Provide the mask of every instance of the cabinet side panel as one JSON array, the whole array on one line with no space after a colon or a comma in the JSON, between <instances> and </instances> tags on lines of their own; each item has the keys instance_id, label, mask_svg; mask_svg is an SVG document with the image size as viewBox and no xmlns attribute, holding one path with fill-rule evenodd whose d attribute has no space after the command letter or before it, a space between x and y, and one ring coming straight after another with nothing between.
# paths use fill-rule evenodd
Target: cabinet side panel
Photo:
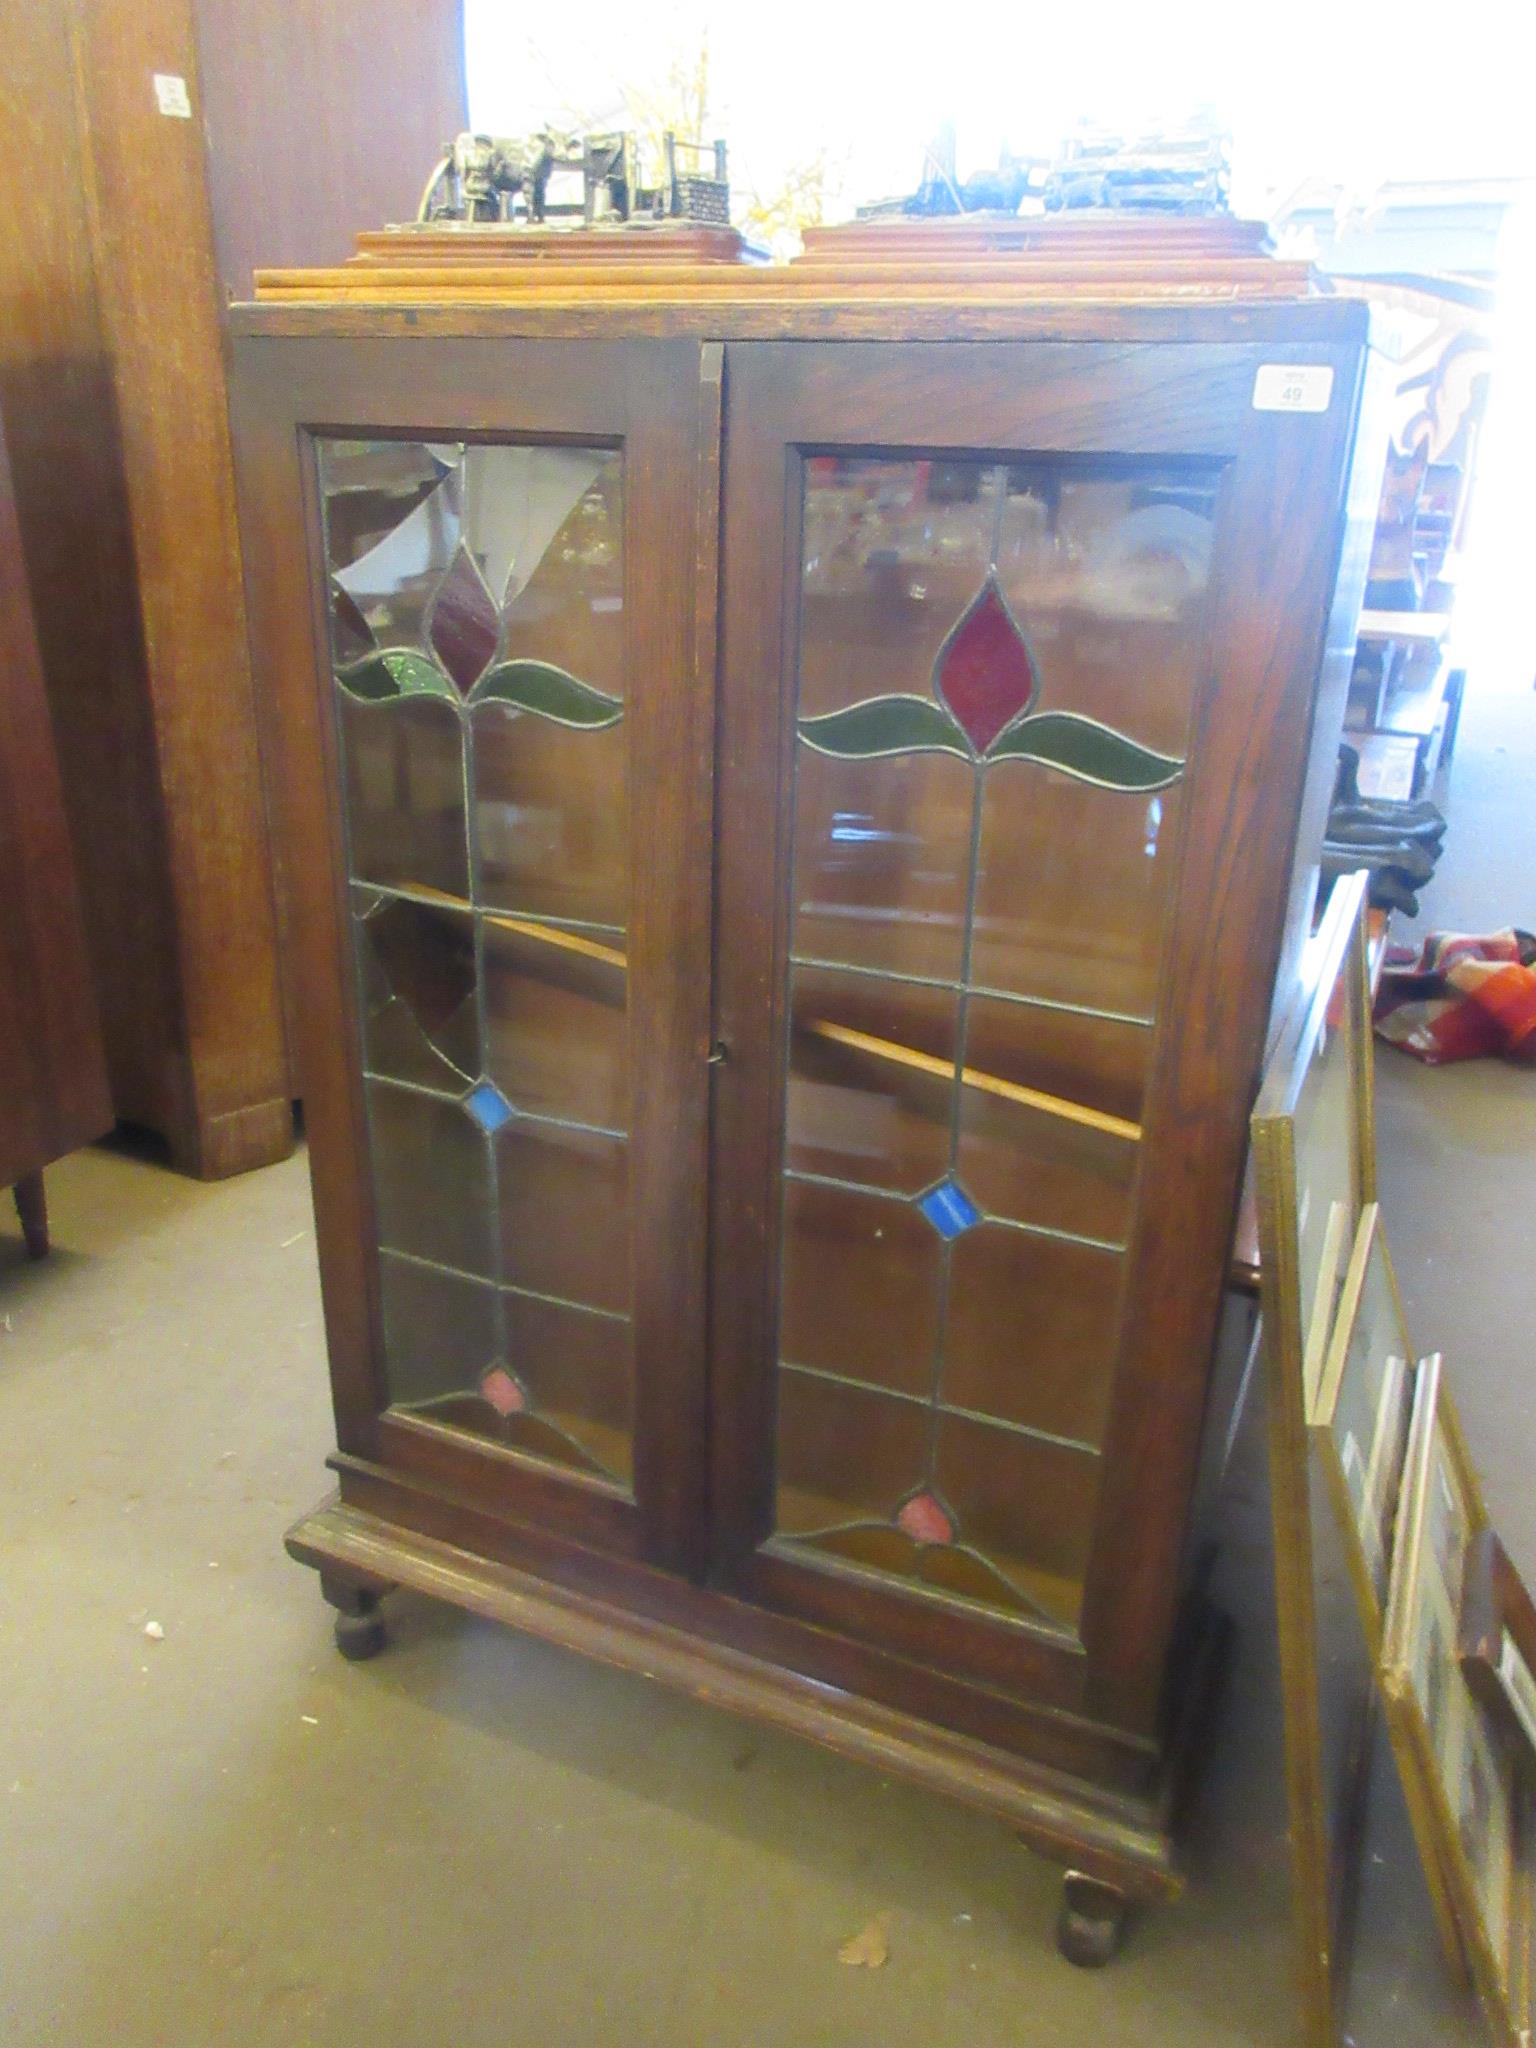
<instances>
[{"instance_id":1,"label":"cabinet side panel","mask_svg":"<svg viewBox=\"0 0 1536 2048\"><path fill-rule=\"evenodd\" d=\"M179 1027L190 1072L192 1130L179 1136L189 1164L212 1176L279 1157L292 1143L288 1059L280 1006L271 857L254 715L231 464L225 380L202 143L196 122L160 113L151 81L156 70L196 72L191 18L165 9L153 19L125 0L89 0L76 48L80 115L89 137L88 189L97 280L114 371L169 857L180 966Z\"/></svg>"},{"instance_id":2,"label":"cabinet side panel","mask_svg":"<svg viewBox=\"0 0 1536 2048\"><path fill-rule=\"evenodd\" d=\"M1318 891L1320 851L1331 803L1361 608L1378 511L1394 375L1391 362L1373 351L1367 359L1360 414L1347 485L1346 521L1332 606L1329 611L1299 821L1281 957L1277 966L1272 1024L1277 1026L1294 989L1304 948L1311 929Z\"/></svg>"},{"instance_id":3,"label":"cabinet side panel","mask_svg":"<svg viewBox=\"0 0 1536 2048\"><path fill-rule=\"evenodd\" d=\"M0 243L0 404L6 423L21 538L79 875L82 905L116 1114L164 1130L182 1129L187 1113L186 1073L172 1043L178 954L168 906L168 868L113 368L99 303L88 211L88 157L76 93L70 7L17 9L7 48L7 118L0 126L0 193L8 228Z\"/></svg>"},{"instance_id":4,"label":"cabinet side panel","mask_svg":"<svg viewBox=\"0 0 1536 2048\"><path fill-rule=\"evenodd\" d=\"M206 127L215 255L222 298L247 298L255 266L341 264L351 253L356 232L413 218L427 174L447 143L466 125L462 11L456 0L370 0L366 8L327 0L293 0L277 9L266 0L196 0L198 54Z\"/></svg>"},{"instance_id":5,"label":"cabinet side panel","mask_svg":"<svg viewBox=\"0 0 1536 2048\"><path fill-rule=\"evenodd\" d=\"M1152 1730L1164 1716L1168 1676L1163 1666L1181 1595L1180 1563L1205 1411L1209 1363L1228 1269L1249 1113L1258 1081L1291 883L1325 639L1344 541L1346 488L1364 365L1364 349L1309 346L1290 351L1297 363L1332 370L1332 400L1324 414L1294 415L1248 406L1241 417L1214 563L1213 691L1192 783L1173 940L1163 973L1177 1014L1154 1085L1158 1108L1145 1159L1140 1222L1127 1297L1127 1341L1106 1450L1106 1484L1099 1546L1084 1614L1084 1634L1095 1668L1093 1706L1116 1724ZM1245 351L1251 390L1265 359L1259 351Z\"/></svg>"},{"instance_id":6,"label":"cabinet side panel","mask_svg":"<svg viewBox=\"0 0 1536 2048\"><path fill-rule=\"evenodd\" d=\"M112 1122L104 1064L48 710L28 596L8 460L0 437L0 642L6 650L6 683L0 694L0 981L0 1189L104 1132Z\"/></svg>"}]
</instances>

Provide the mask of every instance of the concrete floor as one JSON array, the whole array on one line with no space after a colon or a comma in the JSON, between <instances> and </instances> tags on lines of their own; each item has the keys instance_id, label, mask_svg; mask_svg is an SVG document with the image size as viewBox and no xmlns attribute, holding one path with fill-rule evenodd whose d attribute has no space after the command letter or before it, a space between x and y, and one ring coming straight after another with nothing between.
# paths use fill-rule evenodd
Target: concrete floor
<instances>
[{"instance_id":1,"label":"concrete floor","mask_svg":"<svg viewBox=\"0 0 1536 2048\"><path fill-rule=\"evenodd\" d=\"M1011 2048L1126 2041L1143 2048L1291 2041L1286 1878L1264 1508L1256 1475L1235 1488L1222 1594L1241 1622L1241 1649L1191 1836L1192 1884L1185 1901L1138 1921L1119 1963L1097 1976L1070 1971L1051 1951L1056 1878L997 1825L800 1745L422 1601L396 1599L392 1650L363 1668L337 1659L314 1581L281 1554L281 1529L319 1496L330 1435L311 1221L301 1160L215 1188L192 1185L123 1152L93 1150L49 1176L58 1250L36 1269L0 1239L0 2041L79 2048L510 2048L565 2041L593 2048ZM1529 1253L1536 1076L1487 1064L1437 1075L1384 1051L1380 1075L1383 1196L1418 1344L1444 1347L1496 1514L1527 1573L1536 1578L1528 1375L1536 1275ZM1425 907L1441 923L1536 919L1536 834L1523 788L1536 730L1530 691L1470 699L1454 779L1451 851ZM1361 2048L1452 2048L1481 2034L1446 1986L1391 1772L1380 1777L1353 2041ZM840 1966L836 1947L877 1913L888 1914L889 1964L877 1973Z\"/></svg>"}]
</instances>

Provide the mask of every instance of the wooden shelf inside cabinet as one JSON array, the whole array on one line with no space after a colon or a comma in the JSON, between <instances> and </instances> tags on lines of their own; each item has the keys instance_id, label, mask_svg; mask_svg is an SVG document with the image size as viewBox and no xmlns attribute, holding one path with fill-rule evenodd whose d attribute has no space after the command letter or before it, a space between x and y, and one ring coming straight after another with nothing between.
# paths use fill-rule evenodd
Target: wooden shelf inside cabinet
<instances>
[{"instance_id":1,"label":"wooden shelf inside cabinet","mask_svg":"<svg viewBox=\"0 0 1536 2048\"><path fill-rule=\"evenodd\" d=\"M1248 232L964 227L818 235L793 267L679 260L677 244L386 235L334 270L262 272L258 305L235 310L235 412L259 670L270 681L285 859L318 883L294 903L341 1495L292 1536L335 1605L349 1656L377 1649L387 1585L430 1591L823 1740L995 1811L1068 1866L1063 1953L1102 1961L1128 1901L1174 1888L1177 1761L1209 1668L1184 1562L1251 1095L1337 757L1345 668L1363 563L1350 489L1377 456L1374 359L1361 306L1316 298ZM1275 364L1307 365L1327 403L1294 415L1262 403Z\"/></svg>"}]
</instances>

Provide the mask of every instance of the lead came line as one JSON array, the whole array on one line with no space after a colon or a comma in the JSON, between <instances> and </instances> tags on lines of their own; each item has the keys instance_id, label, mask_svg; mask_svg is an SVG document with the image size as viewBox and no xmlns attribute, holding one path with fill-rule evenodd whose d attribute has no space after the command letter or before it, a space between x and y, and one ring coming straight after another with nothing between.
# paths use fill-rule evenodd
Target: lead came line
<instances>
[{"instance_id":1,"label":"lead came line","mask_svg":"<svg viewBox=\"0 0 1536 2048\"><path fill-rule=\"evenodd\" d=\"M561 1130L580 1134L627 1141L629 1133L622 1129L597 1125L525 1109L513 1102L510 1106L512 1113L494 1135L524 1125ZM393 1076L364 1070L363 1078L367 1083L427 1098L436 1102L463 1108L464 1096Z\"/></svg>"},{"instance_id":2,"label":"lead came line","mask_svg":"<svg viewBox=\"0 0 1536 2048\"><path fill-rule=\"evenodd\" d=\"M481 1288L489 1288L505 1294L571 1310L577 1313L621 1324L630 1323L629 1314L573 1300L569 1298L475 1273L426 1256L381 1243L378 1249L381 1257L394 1260Z\"/></svg>"},{"instance_id":3,"label":"lead came line","mask_svg":"<svg viewBox=\"0 0 1536 2048\"><path fill-rule=\"evenodd\" d=\"M1046 1224L1024 1221L984 1209L979 1219L984 1223L1027 1234L1113 1253L1123 1253L1126 1247L1123 1241L1108 1240ZM854 1194L870 1196L908 1207L915 1207L914 1196L903 1191L798 1168L785 1168L783 1177L786 1181L833 1188Z\"/></svg>"},{"instance_id":4,"label":"lead came line","mask_svg":"<svg viewBox=\"0 0 1536 2048\"><path fill-rule=\"evenodd\" d=\"M874 980L936 989L958 994L963 992L1018 1006L1042 1009L1150 1030L1156 1027L1154 1018L998 988L982 983L965 984L941 977L922 975L793 953L790 957L790 965L863 977Z\"/></svg>"},{"instance_id":5,"label":"lead came line","mask_svg":"<svg viewBox=\"0 0 1536 2048\"><path fill-rule=\"evenodd\" d=\"M955 1007L955 1057L948 1071L950 1090L948 1148L949 1175L958 1174L964 1119L964 1090L970 1014L973 954L984 817L984 761L977 761L971 771L971 815L959 986ZM946 1232L941 1258L933 1359L930 1371L929 1408L925 1454L925 1484L936 1487L944 1384L949 1361L949 1320L956 1259L954 1238ZM994 500L987 583L995 579L1006 500L1006 472L997 467L990 471ZM980 600L979 594L945 641L934 661L933 684L936 695L943 696L940 672L948 650ZM887 1059L911 1052L920 1063L930 1057L873 1037L865 1049Z\"/></svg>"},{"instance_id":6,"label":"lead came line","mask_svg":"<svg viewBox=\"0 0 1536 2048\"><path fill-rule=\"evenodd\" d=\"M1096 1458L1100 1455L1099 1447L1091 1442L1021 1423L984 1411L941 1400L931 1405L929 1396L874 1383L824 1368L808 1366L790 1359L780 1359L782 1370L858 1392L925 1409L935 1404L939 1413L977 1422L1002 1431Z\"/></svg>"}]
</instances>

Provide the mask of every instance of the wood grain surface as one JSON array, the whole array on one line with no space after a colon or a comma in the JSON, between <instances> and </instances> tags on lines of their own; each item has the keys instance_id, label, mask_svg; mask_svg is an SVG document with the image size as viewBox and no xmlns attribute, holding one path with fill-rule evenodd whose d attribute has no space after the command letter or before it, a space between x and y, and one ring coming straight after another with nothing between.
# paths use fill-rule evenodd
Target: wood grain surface
<instances>
[{"instance_id":1,"label":"wood grain surface","mask_svg":"<svg viewBox=\"0 0 1536 2048\"><path fill-rule=\"evenodd\" d=\"M0 1189L23 1181L65 1153L104 1134L112 1119L84 931L17 521L9 463L0 432L0 635L6 650L7 674L0 696Z\"/></svg>"}]
</instances>

